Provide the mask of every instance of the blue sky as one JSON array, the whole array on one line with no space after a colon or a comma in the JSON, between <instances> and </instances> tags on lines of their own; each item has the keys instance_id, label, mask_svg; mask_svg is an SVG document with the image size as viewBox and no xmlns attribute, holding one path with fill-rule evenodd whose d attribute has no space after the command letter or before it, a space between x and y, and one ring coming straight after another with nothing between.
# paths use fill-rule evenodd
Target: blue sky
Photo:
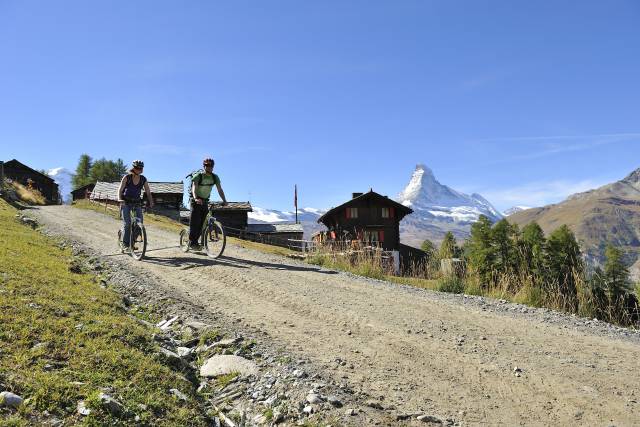
<instances>
[{"instance_id":1,"label":"blue sky","mask_svg":"<svg viewBox=\"0 0 640 427\"><path fill-rule=\"evenodd\" d=\"M441 182L463 191L481 193L501 210L517 204L536 205L557 201L569 194L619 179L640 166L640 3L636 1L324 1L184 2L152 1L0 1L0 158L16 158L36 168L66 167L73 170L81 152L96 158L144 159L150 180L179 180L198 166L204 155L213 156L229 200L251 200L255 206L291 210L293 185L298 183L300 205L324 208L340 204L354 191L375 190L394 197L406 185L417 162L429 165Z\"/></svg>"}]
</instances>

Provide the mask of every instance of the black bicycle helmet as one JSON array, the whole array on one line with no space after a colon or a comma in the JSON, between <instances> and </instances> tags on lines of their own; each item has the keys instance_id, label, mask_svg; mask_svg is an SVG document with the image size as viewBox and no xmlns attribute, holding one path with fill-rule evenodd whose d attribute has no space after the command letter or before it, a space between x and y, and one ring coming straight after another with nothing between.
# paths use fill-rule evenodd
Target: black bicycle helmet
<instances>
[{"instance_id":1,"label":"black bicycle helmet","mask_svg":"<svg viewBox=\"0 0 640 427\"><path fill-rule=\"evenodd\" d=\"M144 162L140 160L134 160L132 163L132 167L135 168L144 168Z\"/></svg>"}]
</instances>

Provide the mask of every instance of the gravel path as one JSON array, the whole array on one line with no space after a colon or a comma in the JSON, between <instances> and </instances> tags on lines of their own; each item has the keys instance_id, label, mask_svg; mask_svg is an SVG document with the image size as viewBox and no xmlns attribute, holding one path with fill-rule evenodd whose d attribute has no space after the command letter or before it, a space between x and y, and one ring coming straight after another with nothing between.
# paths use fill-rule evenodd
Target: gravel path
<instances>
[{"instance_id":1,"label":"gravel path","mask_svg":"<svg viewBox=\"0 0 640 427\"><path fill-rule=\"evenodd\" d=\"M372 399L367 404L382 413L428 413L466 425L640 425L640 336L638 332L561 314L483 298L457 296L421 290L322 269L310 265L228 244L224 258L215 261L199 255L182 253L177 246L177 235L152 227L147 227L150 244L145 261L137 262L117 251L115 236L120 223L112 218L98 213L64 206L50 206L31 211L51 232L79 241L138 275L146 277L157 289L169 292L196 306L236 323L238 328L262 332L273 343L307 360L325 375Z\"/></svg>"}]
</instances>

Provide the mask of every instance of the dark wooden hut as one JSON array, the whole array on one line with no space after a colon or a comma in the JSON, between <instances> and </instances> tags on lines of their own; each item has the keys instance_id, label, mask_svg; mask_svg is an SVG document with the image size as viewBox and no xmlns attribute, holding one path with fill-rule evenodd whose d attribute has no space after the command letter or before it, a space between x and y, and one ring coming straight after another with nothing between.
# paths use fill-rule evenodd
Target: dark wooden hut
<instances>
[{"instance_id":1,"label":"dark wooden hut","mask_svg":"<svg viewBox=\"0 0 640 427\"><path fill-rule=\"evenodd\" d=\"M216 202L212 204L212 212L216 219L221 222L224 227L229 229L230 235L234 235L234 230L237 230L237 232L246 230L248 223L248 213L253 211L251 204L248 202L230 202L224 207L221 202Z\"/></svg>"},{"instance_id":2,"label":"dark wooden hut","mask_svg":"<svg viewBox=\"0 0 640 427\"><path fill-rule=\"evenodd\" d=\"M73 201L78 200L84 199L88 199L95 186L95 183L91 183L73 190L74 191L71 191Z\"/></svg>"},{"instance_id":3,"label":"dark wooden hut","mask_svg":"<svg viewBox=\"0 0 640 427\"><path fill-rule=\"evenodd\" d=\"M50 177L38 171L31 168L15 159L13 159L4 163L4 174L6 178L16 181L25 186L34 188L42 194L48 204L55 204L60 203L59 189L57 183Z\"/></svg>"},{"instance_id":4,"label":"dark wooden hut","mask_svg":"<svg viewBox=\"0 0 640 427\"><path fill-rule=\"evenodd\" d=\"M387 197L379 194L372 190L366 193L353 193L352 199L328 211L317 220L329 229L320 238L341 241L359 241L378 246L386 250L400 250L400 239L399 222L413 210Z\"/></svg>"}]
</instances>

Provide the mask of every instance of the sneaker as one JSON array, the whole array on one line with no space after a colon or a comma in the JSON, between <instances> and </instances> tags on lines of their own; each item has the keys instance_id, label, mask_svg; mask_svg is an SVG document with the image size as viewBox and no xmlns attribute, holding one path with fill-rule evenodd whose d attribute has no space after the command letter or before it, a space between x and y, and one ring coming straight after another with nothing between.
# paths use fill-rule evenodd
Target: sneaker
<instances>
[{"instance_id":1,"label":"sneaker","mask_svg":"<svg viewBox=\"0 0 640 427\"><path fill-rule=\"evenodd\" d=\"M190 243L189 246L189 250L194 251L201 251L202 249L202 248L199 244L195 243Z\"/></svg>"}]
</instances>

